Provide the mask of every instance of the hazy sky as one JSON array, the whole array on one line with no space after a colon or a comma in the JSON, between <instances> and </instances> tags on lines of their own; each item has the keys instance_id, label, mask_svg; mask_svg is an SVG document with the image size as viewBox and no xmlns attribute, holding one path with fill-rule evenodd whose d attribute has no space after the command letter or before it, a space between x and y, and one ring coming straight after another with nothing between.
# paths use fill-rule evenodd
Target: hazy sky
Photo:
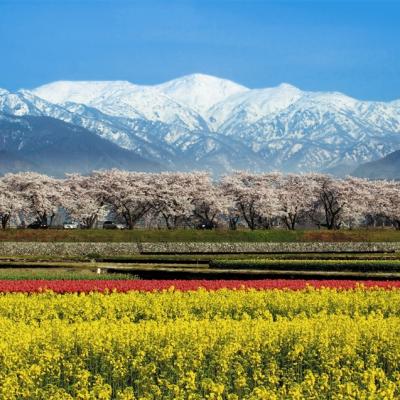
<instances>
[{"instance_id":1,"label":"hazy sky","mask_svg":"<svg viewBox=\"0 0 400 400\"><path fill-rule=\"evenodd\" d=\"M349 1L343 0L286 1L224 0L104 1L86 0L0 0L0 87L9 89L30 88L55 80L128 80L136 83L149 84L158 83L187 74L199 72L227 78L252 88L273 86L286 81L305 90L337 90L361 99L386 100L400 98L400 1L368 0Z\"/></svg>"}]
</instances>

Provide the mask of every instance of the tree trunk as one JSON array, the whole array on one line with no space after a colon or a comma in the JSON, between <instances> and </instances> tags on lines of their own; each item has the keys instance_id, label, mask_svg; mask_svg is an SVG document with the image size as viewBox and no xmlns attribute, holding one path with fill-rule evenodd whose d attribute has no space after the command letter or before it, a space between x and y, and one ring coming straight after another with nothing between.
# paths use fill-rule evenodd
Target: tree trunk
<instances>
[{"instance_id":1,"label":"tree trunk","mask_svg":"<svg viewBox=\"0 0 400 400\"><path fill-rule=\"evenodd\" d=\"M239 220L239 217L229 217L229 229L232 230L237 230L237 224Z\"/></svg>"},{"instance_id":2,"label":"tree trunk","mask_svg":"<svg viewBox=\"0 0 400 400\"><path fill-rule=\"evenodd\" d=\"M43 224L46 224L47 226L48 221L47 214L46 212L42 213L39 212L38 215L38 221Z\"/></svg>"},{"instance_id":3,"label":"tree trunk","mask_svg":"<svg viewBox=\"0 0 400 400\"><path fill-rule=\"evenodd\" d=\"M142 218L151 210L151 205L149 204L145 204L135 209L131 209L128 207L124 207L124 211L120 214L123 218L124 219L129 230L133 230L134 229L134 225Z\"/></svg>"},{"instance_id":4,"label":"tree trunk","mask_svg":"<svg viewBox=\"0 0 400 400\"><path fill-rule=\"evenodd\" d=\"M295 230L295 226L297 222L297 214L290 214L287 216L283 217L283 220L288 230Z\"/></svg>"},{"instance_id":5,"label":"tree trunk","mask_svg":"<svg viewBox=\"0 0 400 400\"><path fill-rule=\"evenodd\" d=\"M85 229L92 229L94 226L97 220L98 215L93 215L89 217L83 219L83 221L85 225Z\"/></svg>"},{"instance_id":6,"label":"tree trunk","mask_svg":"<svg viewBox=\"0 0 400 400\"><path fill-rule=\"evenodd\" d=\"M243 204L239 203L239 207L242 215L250 230L255 230L256 226L255 217L255 213L251 204L247 213L246 208Z\"/></svg>"},{"instance_id":7,"label":"tree trunk","mask_svg":"<svg viewBox=\"0 0 400 400\"><path fill-rule=\"evenodd\" d=\"M1 225L2 229L6 229L8 225L10 219L10 215L8 214L3 214L1 217Z\"/></svg>"},{"instance_id":8,"label":"tree trunk","mask_svg":"<svg viewBox=\"0 0 400 400\"><path fill-rule=\"evenodd\" d=\"M162 214L162 215L165 221L166 226L168 230L172 230L172 226L170 222L170 216L163 213Z\"/></svg>"}]
</instances>

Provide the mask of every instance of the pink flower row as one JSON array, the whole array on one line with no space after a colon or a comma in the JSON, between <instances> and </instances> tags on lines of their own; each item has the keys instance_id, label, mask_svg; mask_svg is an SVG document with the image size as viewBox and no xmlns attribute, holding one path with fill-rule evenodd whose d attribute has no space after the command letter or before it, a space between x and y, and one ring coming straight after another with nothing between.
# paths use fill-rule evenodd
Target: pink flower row
<instances>
[{"instance_id":1,"label":"pink flower row","mask_svg":"<svg viewBox=\"0 0 400 400\"><path fill-rule=\"evenodd\" d=\"M380 281L332 280L295 280L273 279L267 279L265 280L97 280L0 280L0 292L15 292L34 293L49 290L58 293L86 292L97 291L103 292L108 291L126 292L131 291L146 291L177 290L184 291L195 290L202 288L207 290L230 289L255 289L259 290L278 289L301 290L311 286L315 288L322 288L353 289L361 285L366 288L382 288L391 289L400 288L400 281Z\"/></svg>"}]
</instances>

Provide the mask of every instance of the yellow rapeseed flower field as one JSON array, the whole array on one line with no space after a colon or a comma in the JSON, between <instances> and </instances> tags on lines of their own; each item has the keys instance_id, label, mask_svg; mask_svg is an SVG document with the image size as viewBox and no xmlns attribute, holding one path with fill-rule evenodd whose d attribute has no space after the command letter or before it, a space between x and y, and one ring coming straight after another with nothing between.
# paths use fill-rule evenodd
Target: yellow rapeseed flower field
<instances>
[{"instance_id":1,"label":"yellow rapeseed flower field","mask_svg":"<svg viewBox=\"0 0 400 400\"><path fill-rule=\"evenodd\" d=\"M0 399L122 399L186 399L190 400L211 399L393 399L400 398L400 290L366 290L362 288L346 291L312 288L303 291L269 290L168 291L149 293L132 292L124 293L55 294L49 292L38 294L0 294Z\"/></svg>"}]
</instances>

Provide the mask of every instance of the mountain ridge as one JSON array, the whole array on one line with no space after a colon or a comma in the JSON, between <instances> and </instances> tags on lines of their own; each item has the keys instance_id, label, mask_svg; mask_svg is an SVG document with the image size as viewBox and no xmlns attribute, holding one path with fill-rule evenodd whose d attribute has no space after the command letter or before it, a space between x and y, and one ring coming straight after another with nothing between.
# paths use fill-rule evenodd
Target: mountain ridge
<instances>
[{"instance_id":1,"label":"mountain ridge","mask_svg":"<svg viewBox=\"0 0 400 400\"><path fill-rule=\"evenodd\" d=\"M303 172L332 170L348 173L362 163L378 159L400 148L400 99L388 102L361 101L339 92L307 92L287 83L272 88L250 89L231 81L203 74L193 74L155 85L139 85L126 81L56 81L31 90L21 90L14 93L0 90L0 112L19 116L30 115L55 118L82 127L127 150L172 169L187 169L201 167L217 173L227 172L247 166L258 171L278 169L284 171Z\"/></svg>"}]
</instances>

